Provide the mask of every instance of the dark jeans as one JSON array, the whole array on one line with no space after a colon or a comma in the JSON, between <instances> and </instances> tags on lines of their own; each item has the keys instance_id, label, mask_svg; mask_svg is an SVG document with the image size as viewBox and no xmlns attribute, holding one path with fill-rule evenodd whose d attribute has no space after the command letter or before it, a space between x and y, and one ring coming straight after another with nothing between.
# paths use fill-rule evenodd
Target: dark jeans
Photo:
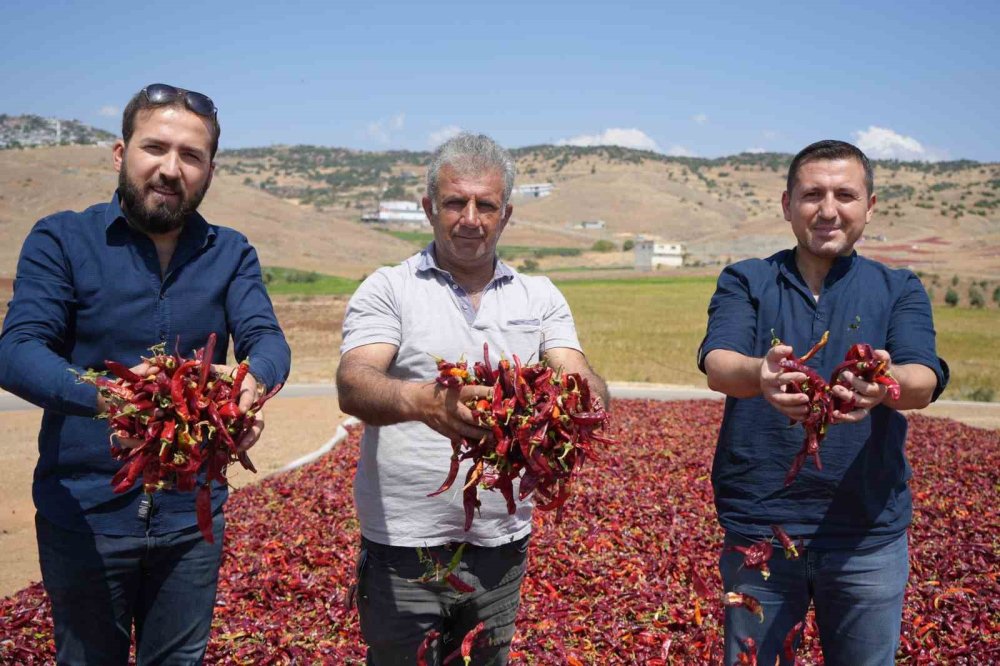
<instances>
[{"instance_id":1,"label":"dark jeans","mask_svg":"<svg viewBox=\"0 0 1000 666\"><path fill-rule=\"evenodd\" d=\"M893 542L876 548L824 551L805 550L799 560L787 560L778 544L769 562L771 575L766 582L759 571L742 567L743 554L725 550L719 561L725 590L751 594L761 602L764 612L763 623L741 607L727 608L725 614L725 664L736 663L743 638L752 637L758 645L758 664L774 664L788 630L805 617L811 600L815 604L816 617L825 663L829 666L892 666L899 641L904 592L909 570L907 537L905 533ZM725 545L749 545L748 541L727 534ZM781 656L781 666L792 663Z\"/></svg>"},{"instance_id":2,"label":"dark jeans","mask_svg":"<svg viewBox=\"0 0 1000 666\"><path fill-rule=\"evenodd\" d=\"M520 588L526 568L528 536L509 544L490 548L467 545L456 574L476 590L467 594L459 593L446 583L417 583L412 581L425 574L425 565L419 560L416 548L393 547L375 543L363 538L358 563L358 605L362 635L368 645L367 664L375 666L399 666L416 663L416 651L432 628L443 634L427 654L427 664L436 665L458 648L464 635L480 622L485 622L485 628L475 643L472 653L473 664L502 666L506 664L520 598ZM444 566L451 560L455 550L447 545L428 549L433 557Z\"/></svg>"},{"instance_id":3,"label":"dark jeans","mask_svg":"<svg viewBox=\"0 0 1000 666\"><path fill-rule=\"evenodd\" d=\"M214 518L215 545L206 543L197 528L159 536L121 537L66 531L36 513L36 528L43 582L51 601L58 664L127 665L134 621L138 664L201 664L212 621L225 521L221 510Z\"/></svg>"}]
</instances>

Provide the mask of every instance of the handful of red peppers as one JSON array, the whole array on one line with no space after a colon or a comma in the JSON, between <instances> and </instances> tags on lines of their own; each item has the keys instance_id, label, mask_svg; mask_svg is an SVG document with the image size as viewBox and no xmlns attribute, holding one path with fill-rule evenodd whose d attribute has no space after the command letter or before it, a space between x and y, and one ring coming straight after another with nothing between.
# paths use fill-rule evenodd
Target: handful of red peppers
<instances>
[{"instance_id":1,"label":"handful of red peppers","mask_svg":"<svg viewBox=\"0 0 1000 666\"><path fill-rule=\"evenodd\" d=\"M828 383L805 363L827 344L830 335L827 330L816 345L801 357L788 356L779 361L779 365L786 370L806 374L806 379L789 385L792 391L806 394L809 398L809 413L803 423L806 433L806 438L802 448L793 461L785 480L786 487L793 482L809 456L813 458L817 469L823 469L819 454L820 445L833 421L833 411L848 412L855 408L855 397L847 401L838 399L831 388L837 384L851 389L851 383L844 378L843 373L849 371L862 380L886 385L890 399L897 400L900 396L900 385L889 373L887 361L877 359L872 346L862 343L854 344L848 350L843 361L833 371ZM776 337L772 339L772 346L781 343Z\"/></svg>"},{"instance_id":2,"label":"handful of red peppers","mask_svg":"<svg viewBox=\"0 0 1000 666\"><path fill-rule=\"evenodd\" d=\"M196 351L192 359L166 354L163 349L154 347L152 357L142 359L150 367L144 376L115 361L106 361L105 366L114 378L92 371L80 376L81 381L94 384L110 404L106 415L112 432L111 453L114 458L125 462L111 480L115 493L125 493L141 478L145 492L151 494L166 487L188 492L198 488L195 502L199 527L206 541L213 543L211 507L211 480L227 484L226 467L236 461L251 472L257 472L246 452L238 450L237 443L253 426L257 414L264 404L280 390L280 384L263 396L258 397L246 413L239 413L238 400L249 366L246 359L239 365L233 377L217 373L210 364L217 340L213 332L203 348ZM115 437L140 440L141 444L132 448L120 447ZM198 473L205 465L205 481L199 485Z\"/></svg>"},{"instance_id":3,"label":"handful of red peppers","mask_svg":"<svg viewBox=\"0 0 1000 666\"><path fill-rule=\"evenodd\" d=\"M517 500L523 500L534 492L537 509L557 511L557 521L570 494L573 475L588 457L595 457L595 446L615 443L603 434L610 417L579 373L562 373L541 362L524 366L515 354L512 362L502 358L494 370L490 362L488 345L484 343L484 361L474 363L471 371L465 361L451 363L439 358L437 383L450 388L476 384L493 387L491 400L481 399L468 405L479 424L493 433L479 441L454 441L449 473L440 488L428 496L444 493L456 480L461 460L472 460L463 488L466 530L470 529L476 509L480 506L477 489L499 490L505 499L510 515L516 511L513 481L520 478Z\"/></svg>"}]
</instances>

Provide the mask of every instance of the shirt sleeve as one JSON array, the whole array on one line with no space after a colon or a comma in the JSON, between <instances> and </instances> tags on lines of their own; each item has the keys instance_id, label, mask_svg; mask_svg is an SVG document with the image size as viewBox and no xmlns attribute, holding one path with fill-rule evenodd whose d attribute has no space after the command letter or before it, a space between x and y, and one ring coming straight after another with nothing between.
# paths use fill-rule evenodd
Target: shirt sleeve
<instances>
[{"instance_id":1,"label":"shirt sleeve","mask_svg":"<svg viewBox=\"0 0 1000 666\"><path fill-rule=\"evenodd\" d=\"M933 394L932 400L936 400L946 387L948 382L950 373L947 365L936 353L936 338L933 322L931 304L922 284L915 274L909 273L900 297L895 302L890 316L886 339L886 349L891 356L893 363L902 364L914 363L926 366L934 372L937 378L937 386Z\"/></svg>"},{"instance_id":2,"label":"shirt sleeve","mask_svg":"<svg viewBox=\"0 0 1000 666\"><path fill-rule=\"evenodd\" d=\"M402 331L400 311L393 293L392 283L385 269L375 272L362 282L349 301L344 319L341 354L358 347L376 343L385 343L399 347L402 340Z\"/></svg>"},{"instance_id":3,"label":"shirt sleeve","mask_svg":"<svg viewBox=\"0 0 1000 666\"><path fill-rule=\"evenodd\" d=\"M240 236L238 250L241 254L241 260L236 274L227 292L225 307L234 342L234 352L238 360L249 359L250 371L265 387L270 388L286 381L290 370L291 352L277 319L263 281L259 262L256 252L245 237Z\"/></svg>"},{"instance_id":4,"label":"shirt sleeve","mask_svg":"<svg viewBox=\"0 0 1000 666\"><path fill-rule=\"evenodd\" d=\"M549 294L547 306L542 314L541 323L542 340L540 353L556 348L571 348L582 352L571 310L565 298L555 285L547 278L543 277Z\"/></svg>"},{"instance_id":5,"label":"shirt sleeve","mask_svg":"<svg viewBox=\"0 0 1000 666\"><path fill-rule=\"evenodd\" d=\"M0 337L0 386L42 408L76 416L94 416L97 408L97 392L94 386L78 382L76 373L84 370L69 363L71 313L76 300L71 268L58 232L59 226L51 217L37 223L26 238L18 262L13 294Z\"/></svg>"},{"instance_id":6,"label":"shirt sleeve","mask_svg":"<svg viewBox=\"0 0 1000 666\"><path fill-rule=\"evenodd\" d=\"M708 321L706 334L698 350L697 361L700 371L705 372L704 362L708 353L716 349L722 349L736 352L749 356L753 355L755 347L757 312L750 294L747 278L732 266L728 266L722 271L717 282L717 288L711 299L708 311Z\"/></svg>"}]
</instances>

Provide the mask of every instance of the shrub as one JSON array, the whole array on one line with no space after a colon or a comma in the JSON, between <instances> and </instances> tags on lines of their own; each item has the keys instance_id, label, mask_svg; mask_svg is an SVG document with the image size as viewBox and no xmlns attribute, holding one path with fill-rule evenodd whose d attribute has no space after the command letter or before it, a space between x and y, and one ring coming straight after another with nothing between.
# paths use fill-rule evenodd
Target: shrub
<instances>
[{"instance_id":1,"label":"shrub","mask_svg":"<svg viewBox=\"0 0 1000 666\"><path fill-rule=\"evenodd\" d=\"M519 270L526 272L536 272L539 268L539 263L537 260L530 258L526 258L519 267Z\"/></svg>"},{"instance_id":2,"label":"shrub","mask_svg":"<svg viewBox=\"0 0 1000 666\"><path fill-rule=\"evenodd\" d=\"M633 250L635 244L632 239L629 239L624 242L622 247L623 251L628 251ZM997 300L1000 295L1000 286L995 294L995 300Z\"/></svg>"},{"instance_id":3,"label":"shrub","mask_svg":"<svg viewBox=\"0 0 1000 666\"><path fill-rule=\"evenodd\" d=\"M985 298L983 293L977 286L971 286L968 293L970 306L977 308L983 308L985 305Z\"/></svg>"},{"instance_id":4,"label":"shrub","mask_svg":"<svg viewBox=\"0 0 1000 666\"><path fill-rule=\"evenodd\" d=\"M948 305L953 307L957 305L959 301L959 297L957 292L953 288L949 288L945 296L945 303Z\"/></svg>"},{"instance_id":5,"label":"shrub","mask_svg":"<svg viewBox=\"0 0 1000 666\"><path fill-rule=\"evenodd\" d=\"M959 279L957 275L953 275L953 277L951 281L951 285L956 287L959 283Z\"/></svg>"},{"instance_id":6,"label":"shrub","mask_svg":"<svg viewBox=\"0 0 1000 666\"><path fill-rule=\"evenodd\" d=\"M995 392L993 388L989 387L981 386L970 391L966 394L966 398L971 401L982 402L992 402L995 396Z\"/></svg>"},{"instance_id":7,"label":"shrub","mask_svg":"<svg viewBox=\"0 0 1000 666\"><path fill-rule=\"evenodd\" d=\"M997 286L994 290L992 298L993 301L999 305L1000 305L1000 286Z\"/></svg>"},{"instance_id":8,"label":"shrub","mask_svg":"<svg viewBox=\"0 0 1000 666\"><path fill-rule=\"evenodd\" d=\"M612 251L616 249L616 245L612 242L607 240L602 239L595 242L591 249L597 252L607 252Z\"/></svg>"}]
</instances>

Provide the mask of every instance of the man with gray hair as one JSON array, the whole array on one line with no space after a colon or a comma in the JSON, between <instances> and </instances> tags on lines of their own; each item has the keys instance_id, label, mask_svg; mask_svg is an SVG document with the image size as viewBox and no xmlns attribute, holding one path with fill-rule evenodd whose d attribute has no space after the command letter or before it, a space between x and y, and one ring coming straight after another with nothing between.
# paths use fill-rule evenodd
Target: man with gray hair
<instances>
[{"instance_id":1,"label":"man with gray hair","mask_svg":"<svg viewBox=\"0 0 1000 666\"><path fill-rule=\"evenodd\" d=\"M449 469L453 438L482 438L488 431L476 425L467 401L488 395L488 386L446 389L437 384L435 356L451 359L478 357L487 342L494 363L501 357L540 358L568 372L580 372L607 405L607 389L582 354L569 306L548 278L521 275L498 259L496 245L513 212L509 200L516 170L511 155L485 135L461 134L442 145L431 158L423 207L434 231L434 242L396 267L378 269L358 289L347 306L337 381L341 409L366 422L354 491L362 538L358 564L357 595L362 634L368 646L368 664L415 664L417 649L432 629L442 634L424 658L436 664L456 649L464 635L482 621L486 626L475 650L476 664L506 664L526 563L527 543L531 528L531 502L522 502L511 516L500 493L481 493L481 513L466 532L460 490L428 498ZM444 583L417 581L425 574L426 555L444 565L464 543L457 577L474 591L463 593Z\"/></svg>"}]
</instances>

